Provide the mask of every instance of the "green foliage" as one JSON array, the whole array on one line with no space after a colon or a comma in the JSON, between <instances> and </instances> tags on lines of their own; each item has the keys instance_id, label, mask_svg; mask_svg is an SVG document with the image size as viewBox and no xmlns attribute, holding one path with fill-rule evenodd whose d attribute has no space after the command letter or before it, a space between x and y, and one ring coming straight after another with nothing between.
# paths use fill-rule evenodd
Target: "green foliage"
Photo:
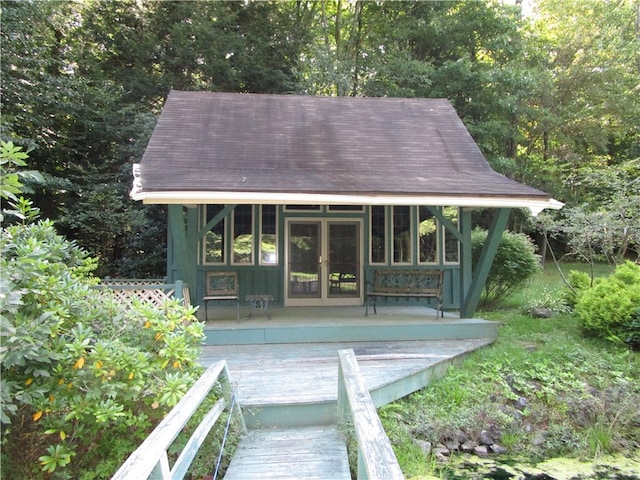
<instances>
[{"instance_id":1,"label":"green foliage","mask_svg":"<svg viewBox=\"0 0 640 480\"><path fill-rule=\"evenodd\" d=\"M22 147L14 146L12 142L0 142L0 197L4 199L10 199L17 201L17 194L21 192L23 186L20 180L20 173L15 171L16 167L23 167L27 165L25 161L28 156L25 152L22 152Z\"/></svg>"},{"instance_id":2,"label":"green foliage","mask_svg":"<svg viewBox=\"0 0 640 480\"><path fill-rule=\"evenodd\" d=\"M593 285L593 279L585 272L574 270L570 270L569 274L567 278L568 283L562 291L562 297L564 301L570 308L574 308L581 294Z\"/></svg>"},{"instance_id":3,"label":"green foliage","mask_svg":"<svg viewBox=\"0 0 640 480\"><path fill-rule=\"evenodd\" d=\"M638 308L632 312L630 321L626 324L625 330L627 331L627 335L624 340L632 349L636 351L640 350L640 308Z\"/></svg>"},{"instance_id":4,"label":"green foliage","mask_svg":"<svg viewBox=\"0 0 640 480\"><path fill-rule=\"evenodd\" d=\"M592 264L605 261L613 265L621 264L625 259L640 256L640 224L637 220L640 216L640 161L637 159L604 168L600 165L583 169L577 174L569 175L567 182L584 191L584 203L571 206L549 217L545 216L546 227L553 237L565 240L570 254L579 260Z\"/></svg>"},{"instance_id":5,"label":"green foliage","mask_svg":"<svg viewBox=\"0 0 640 480\"><path fill-rule=\"evenodd\" d=\"M497 341L489 347L479 350L461 364L451 368L443 378L405 398L381 408L381 419L398 455L404 472L416 477L432 474L443 474L445 469L455 469L456 459L444 464L415 456L416 443L421 440L444 444L460 432L474 440L482 429L501 432L499 444L508 448L507 457L501 456L504 463L535 461L560 456L592 458L601 454L614 452L631 453L640 439L637 427L640 417L637 406L640 401L640 357L623 346L582 337L577 317L561 313L551 319L534 319L522 314L522 303L509 309L484 313L484 317L501 323ZM537 275L532 286L527 288L521 297L523 302L540 290L556 286L555 293L559 296L562 281L553 268ZM526 398L525 409L518 409L515 405L518 398ZM541 443L532 443L537 438Z\"/></svg>"},{"instance_id":6,"label":"green foliage","mask_svg":"<svg viewBox=\"0 0 640 480\"><path fill-rule=\"evenodd\" d=\"M640 266L628 261L617 267L614 274L600 281L580 295L575 308L576 314L580 320L582 329L588 334L616 342L625 342L628 337L635 338L640 334L636 330L637 322L633 319L640 305Z\"/></svg>"},{"instance_id":7,"label":"green foliage","mask_svg":"<svg viewBox=\"0 0 640 480\"><path fill-rule=\"evenodd\" d=\"M51 221L44 220L32 224L11 226L3 229L0 239L0 270L4 273L0 280L2 340L0 359L1 368L3 472L16 477L41 478L31 470L39 463L44 472L65 472L76 479L82 470L109 470L102 478L110 476L123 459L189 388L200 370L197 362L204 326L195 319L193 308L184 307L175 300L167 301L161 309L145 303L135 303L130 307L117 302L110 291L99 291L92 288L98 280L90 274L96 267L96 261L74 243L57 234ZM27 452L19 452L27 444L31 445Z\"/></svg>"},{"instance_id":8,"label":"green foliage","mask_svg":"<svg viewBox=\"0 0 640 480\"><path fill-rule=\"evenodd\" d=\"M530 300L527 304L526 311L530 313L535 309L546 309L554 313L570 313L571 308L563 298L557 296L557 292L550 288L545 288L539 296Z\"/></svg>"},{"instance_id":9,"label":"green foliage","mask_svg":"<svg viewBox=\"0 0 640 480\"><path fill-rule=\"evenodd\" d=\"M164 98L171 88L210 91L416 97L441 97L449 99L489 160L504 174L547 191L571 206L589 204L584 216L567 215L566 220L590 227L589 216L596 218L595 227L607 224L608 238L603 229L597 243L619 259L638 250L636 214L621 203L637 198L638 184L629 184L628 193L608 195L616 204L602 199L601 179L593 179L593 173L614 177L620 167L638 158L638 102L634 102L637 84L637 34L634 24L636 0L614 0L614 6L585 0L542 0L535 2L536 15L524 16L520 7L497 2L377 2L324 0L316 2L150 2L99 0L90 2L4 2L2 12L0 82L4 140L17 139L30 150L45 182L33 188L33 198L47 218L54 218L60 231L101 259L100 275L161 276L166 219L163 210L130 204L127 194L131 182L130 163L139 160ZM578 238L565 230L558 238L563 243ZM637 179L637 160L629 172L629 179Z\"/></svg>"},{"instance_id":10,"label":"green foliage","mask_svg":"<svg viewBox=\"0 0 640 480\"><path fill-rule=\"evenodd\" d=\"M527 235L504 231L483 292L483 301L485 305L498 303L506 298L511 294L525 287L540 269L539 259L535 254L535 246ZM487 232L476 228L472 233L472 255L475 266L478 262L487 238Z\"/></svg>"},{"instance_id":11,"label":"green foliage","mask_svg":"<svg viewBox=\"0 0 640 480\"><path fill-rule=\"evenodd\" d=\"M10 200L10 204L13 208L9 210L3 208L0 218L0 222L4 221L4 214L10 214L17 217L22 220L27 220L27 213L33 214L34 210L30 208L28 201L18 195L25 190L24 181L41 182L43 177L36 171L23 170L27 165L26 161L28 154L23 151L23 147L14 145L11 141L8 142L0 141L0 198L6 200Z\"/></svg>"}]
</instances>

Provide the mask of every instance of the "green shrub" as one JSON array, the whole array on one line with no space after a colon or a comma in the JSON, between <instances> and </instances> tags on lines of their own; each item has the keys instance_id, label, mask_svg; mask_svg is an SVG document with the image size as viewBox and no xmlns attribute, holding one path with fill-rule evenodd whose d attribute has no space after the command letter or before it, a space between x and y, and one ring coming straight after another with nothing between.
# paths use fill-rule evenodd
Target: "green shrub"
<instances>
[{"instance_id":1,"label":"green shrub","mask_svg":"<svg viewBox=\"0 0 640 480\"><path fill-rule=\"evenodd\" d=\"M574 308L581 294L592 286L592 281L590 276L585 272L574 270L570 270L568 277L568 285L562 290L562 299L570 308Z\"/></svg>"},{"instance_id":2,"label":"green shrub","mask_svg":"<svg viewBox=\"0 0 640 480\"><path fill-rule=\"evenodd\" d=\"M535 254L535 246L527 235L504 231L483 292L482 303L486 305L498 303L513 293L525 287L540 269L539 259ZM476 228L472 233L472 253L474 264L476 266L486 242L487 232Z\"/></svg>"},{"instance_id":3,"label":"green shrub","mask_svg":"<svg viewBox=\"0 0 640 480\"><path fill-rule=\"evenodd\" d=\"M638 322L634 317L640 306L640 266L628 261L616 268L614 274L602 280L581 294L575 308L575 312L579 319L581 327L587 334L617 342L635 341L640 335L638 331Z\"/></svg>"},{"instance_id":4,"label":"green shrub","mask_svg":"<svg viewBox=\"0 0 640 480\"><path fill-rule=\"evenodd\" d=\"M110 292L102 292L92 288L98 280L90 276L97 262L76 245L57 234L51 221L44 220L32 224L7 227L0 233L0 300L0 314L2 347L0 351L2 446L2 474L4 478L84 478L89 471L93 478L109 478L125 458L190 387L201 368L197 362L204 326L194 318L194 309L184 307L176 301L168 301L160 308L144 303L135 303L131 306L118 303Z\"/></svg>"},{"instance_id":5,"label":"green shrub","mask_svg":"<svg viewBox=\"0 0 640 480\"><path fill-rule=\"evenodd\" d=\"M633 350L638 351L640 350L640 306L632 313L631 318L626 327L628 333L625 339L625 341Z\"/></svg>"}]
</instances>

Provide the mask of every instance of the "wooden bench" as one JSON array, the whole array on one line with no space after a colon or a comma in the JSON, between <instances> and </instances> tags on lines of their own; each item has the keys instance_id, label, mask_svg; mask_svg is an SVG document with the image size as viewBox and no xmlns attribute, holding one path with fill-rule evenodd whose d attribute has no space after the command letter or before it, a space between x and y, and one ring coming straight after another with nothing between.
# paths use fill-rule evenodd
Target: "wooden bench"
<instances>
[{"instance_id":1,"label":"wooden bench","mask_svg":"<svg viewBox=\"0 0 640 480\"><path fill-rule=\"evenodd\" d=\"M365 316L368 315L368 309L371 299L375 315L376 312L376 301L378 297L426 298L436 298L438 303L438 311L443 317L443 301L442 296L443 272L435 270L396 270L376 269L373 283L367 282L368 286L365 299Z\"/></svg>"},{"instance_id":2,"label":"wooden bench","mask_svg":"<svg viewBox=\"0 0 640 480\"><path fill-rule=\"evenodd\" d=\"M208 321L207 303L211 301L227 301L236 300L236 305L237 319L239 322L239 306L240 300L239 291L238 276L237 272L207 272L206 277L206 290L203 299L205 314L205 321Z\"/></svg>"}]
</instances>

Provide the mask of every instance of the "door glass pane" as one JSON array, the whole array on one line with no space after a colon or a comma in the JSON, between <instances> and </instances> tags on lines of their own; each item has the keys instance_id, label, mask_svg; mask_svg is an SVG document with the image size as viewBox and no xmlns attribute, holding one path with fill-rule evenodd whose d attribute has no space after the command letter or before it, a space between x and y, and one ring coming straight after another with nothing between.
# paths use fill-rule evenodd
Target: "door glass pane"
<instances>
[{"instance_id":1,"label":"door glass pane","mask_svg":"<svg viewBox=\"0 0 640 480\"><path fill-rule=\"evenodd\" d=\"M346 223L330 223L328 227L329 229L329 269L328 273L329 285L329 296L348 296L355 297L359 296L359 238L359 225Z\"/></svg>"},{"instance_id":2,"label":"door glass pane","mask_svg":"<svg viewBox=\"0 0 640 480\"><path fill-rule=\"evenodd\" d=\"M290 227L288 259L289 260L288 271L288 293L289 297L319 297L320 293L319 282L320 264L319 251L320 241L319 243L320 227L320 223L291 223Z\"/></svg>"}]
</instances>

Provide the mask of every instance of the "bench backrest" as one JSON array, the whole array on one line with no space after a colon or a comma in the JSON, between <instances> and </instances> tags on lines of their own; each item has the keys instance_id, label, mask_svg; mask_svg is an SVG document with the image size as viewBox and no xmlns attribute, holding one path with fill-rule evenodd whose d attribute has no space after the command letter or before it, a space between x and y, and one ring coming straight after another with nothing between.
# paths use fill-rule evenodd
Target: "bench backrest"
<instances>
[{"instance_id":1,"label":"bench backrest","mask_svg":"<svg viewBox=\"0 0 640 480\"><path fill-rule=\"evenodd\" d=\"M415 293L442 294L443 272L435 270L389 270L379 269L375 271L374 287L374 291L382 293Z\"/></svg>"},{"instance_id":2,"label":"bench backrest","mask_svg":"<svg viewBox=\"0 0 640 480\"><path fill-rule=\"evenodd\" d=\"M238 281L238 276L237 272L207 272L206 277L206 296L234 296L239 294Z\"/></svg>"}]
</instances>

